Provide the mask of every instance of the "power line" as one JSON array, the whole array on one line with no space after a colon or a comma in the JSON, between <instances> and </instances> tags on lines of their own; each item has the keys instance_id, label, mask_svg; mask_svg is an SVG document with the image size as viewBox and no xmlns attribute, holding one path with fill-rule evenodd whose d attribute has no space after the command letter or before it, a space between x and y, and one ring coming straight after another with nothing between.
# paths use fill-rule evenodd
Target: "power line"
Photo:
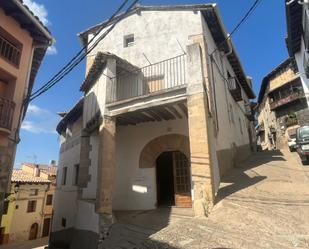
<instances>
[{"instance_id":1,"label":"power line","mask_svg":"<svg viewBox=\"0 0 309 249\"><path fill-rule=\"evenodd\" d=\"M110 24L110 20L111 22L121 10L128 2L130 0L125 0L117 10L110 18L106 23L106 24L101 26L96 33L89 42L85 45L83 47L62 69L45 84L29 96L27 97L25 102L29 102L33 100L43 94L60 81L74 69L98 44L101 41L109 34L116 25L122 18L117 19L110 28L106 31L95 41L95 40L100 33L106 26ZM244 16L227 37L225 40L220 43L217 47L210 55L211 56L220 48L222 44L226 42L240 27L249 17L254 11L259 4L260 4L261 0L256 0ZM126 14L134 7L139 0L135 0L130 6L125 13ZM83 53L86 48L87 52ZM92 47L88 48L89 45ZM94 41L92 45L91 44Z\"/></svg>"},{"instance_id":2,"label":"power line","mask_svg":"<svg viewBox=\"0 0 309 249\"><path fill-rule=\"evenodd\" d=\"M109 19L106 23L106 24L101 26L97 31L96 33L89 42L85 45L83 47L64 67L45 84L29 96L27 98L25 102L26 103L31 101L38 97L44 93L56 84L61 80L75 68L98 44L101 41L108 35L116 25L123 18L116 19L112 26L106 31L95 41L95 40L103 29L110 24L110 23L129 1L130 0L125 0L117 10ZM129 7L126 11L125 14L127 14L136 4L139 0L135 0ZM84 53L83 52L84 50L88 51ZM87 47L91 44L90 48ZM93 45L91 43L94 41Z\"/></svg>"},{"instance_id":3,"label":"power line","mask_svg":"<svg viewBox=\"0 0 309 249\"><path fill-rule=\"evenodd\" d=\"M237 32L240 27L250 16L255 10L261 2L263 0L255 0L255 1L243 17L234 28L230 34L224 39L210 55L213 55L227 40L231 38L234 33Z\"/></svg>"}]
</instances>

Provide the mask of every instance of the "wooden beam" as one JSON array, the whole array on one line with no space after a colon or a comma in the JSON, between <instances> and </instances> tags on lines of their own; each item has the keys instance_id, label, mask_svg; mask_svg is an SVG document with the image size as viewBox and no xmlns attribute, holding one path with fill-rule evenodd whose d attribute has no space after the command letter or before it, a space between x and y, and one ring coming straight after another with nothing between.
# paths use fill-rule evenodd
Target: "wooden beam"
<instances>
[{"instance_id":1,"label":"wooden beam","mask_svg":"<svg viewBox=\"0 0 309 249\"><path fill-rule=\"evenodd\" d=\"M175 116L165 109L164 106L159 106L155 108L159 115L163 117L164 120L172 120L176 119Z\"/></svg>"},{"instance_id":2,"label":"wooden beam","mask_svg":"<svg viewBox=\"0 0 309 249\"><path fill-rule=\"evenodd\" d=\"M160 115L158 115L155 111L151 109L148 109L144 111L146 113L151 116L157 121L162 121L162 117L161 119Z\"/></svg>"},{"instance_id":3,"label":"wooden beam","mask_svg":"<svg viewBox=\"0 0 309 249\"><path fill-rule=\"evenodd\" d=\"M173 105L169 105L165 107L176 116L176 117L181 119L182 117L182 116L176 109Z\"/></svg>"},{"instance_id":4,"label":"wooden beam","mask_svg":"<svg viewBox=\"0 0 309 249\"><path fill-rule=\"evenodd\" d=\"M188 110L186 106L183 102L179 103L178 104L178 105L186 117L188 118Z\"/></svg>"}]
</instances>

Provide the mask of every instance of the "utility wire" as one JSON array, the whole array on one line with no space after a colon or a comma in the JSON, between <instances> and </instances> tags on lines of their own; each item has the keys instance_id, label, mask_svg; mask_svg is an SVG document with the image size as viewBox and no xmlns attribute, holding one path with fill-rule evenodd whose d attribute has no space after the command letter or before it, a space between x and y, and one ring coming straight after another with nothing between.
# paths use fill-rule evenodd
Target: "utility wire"
<instances>
[{"instance_id":1,"label":"utility wire","mask_svg":"<svg viewBox=\"0 0 309 249\"><path fill-rule=\"evenodd\" d=\"M64 72L66 68L70 66L80 55L82 55L84 50L87 50L88 45L95 39L102 30L102 29L106 27L106 25L102 25L102 27L98 30L93 38L85 45L80 50L62 69L49 81L40 88L33 93L31 94L33 95L40 91L41 90L48 84L57 78L57 76ZM117 10L109 19L106 23L107 24L118 14L127 3L130 0L125 0Z\"/></svg>"},{"instance_id":2,"label":"utility wire","mask_svg":"<svg viewBox=\"0 0 309 249\"><path fill-rule=\"evenodd\" d=\"M255 0L255 1L243 17L234 28L231 33L227 36L225 40L220 43L217 47L210 55L213 55L226 41L230 39L235 32L237 32L240 27L250 16L255 10L261 2L263 0Z\"/></svg>"},{"instance_id":3,"label":"utility wire","mask_svg":"<svg viewBox=\"0 0 309 249\"><path fill-rule=\"evenodd\" d=\"M40 88L30 95L28 99L29 102L33 100L43 94L60 81L76 67L93 49L97 46L100 41L104 39L122 18L120 18L114 22L112 26L106 31L91 45L92 42L96 39L99 34L109 23L121 10L128 2L128 0L125 0L118 9L106 23L106 25L102 25L91 40L63 67L54 77ZM222 44L226 42L240 27L249 17L254 11L259 4L260 4L261 0L256 0L244 16L231 32L226 38L225 40L220 43L217 47L210 55L211 56L220 48ZM135 5L139 0L135 0L130 6L125 13L125 14L129 12ZM82 52L87 48L87 53ZM89 44L92 46L88 49Z\"/></svg>"},{"instance_id":4,"label":"utility wire","mask_svg":"<svg viewBox=\"0 0 309 249\"><path fill-rule=\"evenodd\" d=\"M109 19L106 23L106 24L101 26L100 29L98 29L96 33L89 42L85 45L83 47L62 69L45 84L29 96L26 100L30 102L31 101L38 97L56 84L61 80L75 68L93 49L97 46L99 42L105 38L112 30L116 25L118 22L122 20L122 18L117 19L110 28L101 35L100 36L95 42L95 40L103 29L110 24L110 23L123 8L128 2L130 0L125 0L117 10ZM129 7L126 11L125 14L127 14L136 4L139 0L135 0ZM87 53L82 53L86 49ZM90 48L87 47L91 44ZM93 45L91 43L94 41Z\"/></svg>"}]
</instances>

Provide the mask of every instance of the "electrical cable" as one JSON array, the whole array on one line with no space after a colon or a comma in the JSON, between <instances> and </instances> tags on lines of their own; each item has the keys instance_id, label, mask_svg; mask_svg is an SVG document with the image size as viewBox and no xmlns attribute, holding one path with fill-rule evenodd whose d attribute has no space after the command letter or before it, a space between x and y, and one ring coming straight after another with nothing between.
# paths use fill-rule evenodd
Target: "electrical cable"
<instances>
[{"instance_id":1,"label":"electrical cable","mask_svg":"<svg viewBox=\"0 0 309 249\"><path fill-rule=\"evenodd\" d=\"M116 25L117 23L123 19L123 18L116 19L112 26L106 31L92 44L91 43L93 42L104 28L110 24L110 23L127 3L128 3L129 0L125 0L122 4L112 16L106 23L106 24L101 26L93 37L63 68L45 84L29 96L27 100L26 101L30 102L44 93L65 77L68 74L91 52L98 44L101 41L108 35ZM135 0L129 7L124 14L127 14L136 4L139 0ZM82 53L86 48L87 52L86 53ZM87 47L91 45L90 48Z\"/></svg>"},{"instance_id":2,"label":"electrical cable","mask_svg":"<svg viewBox=\"0 0 309 249\"><path fill-rule=\"evenodd\" d=\"M230 34L223 40L211 54L211 55L217 51L226 41L230 39L235 32L237 32L240 27L250 16L255 10L261 2L263 0L255 0L255 1L243 17L234 28Z\"/></svg>"}]
</instances>

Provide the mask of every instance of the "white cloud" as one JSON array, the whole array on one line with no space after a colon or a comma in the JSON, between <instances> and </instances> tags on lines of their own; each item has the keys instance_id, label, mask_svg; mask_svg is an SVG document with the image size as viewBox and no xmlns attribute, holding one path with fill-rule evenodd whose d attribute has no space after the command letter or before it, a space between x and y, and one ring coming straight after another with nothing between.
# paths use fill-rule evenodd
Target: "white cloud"
<instances>
[{"instance_id":1,"label":"white cloud","mask_svg":"<svg viewBox=\"0 0 309 249\"><path fill-rule=\"evenodd\" d=\"M56 55L58 53L57 48L53 45L49 47L48 47L47 51L47 55Z\"/></svg>"},{"instance_id":2,"label":"white cloud","mask_svg":"<svg viewBox=\"0 0 309 249\"><path fill-rule=\"evenodd\" d=\"M48 19L48 12L44 5L42 4L37 3L33 0L23 0L23 3L28 6L28 7L34 14L35 15L39 18L44 25L49 25L50 23Z\"/></svg>"},{"instance_id":3,"label":"white cloud","mask_svg":"<svg viewBox=\"0 0 309 249\"><path fill-rule=\"evenodd\" d=\"M21 126L21 129L29 132L38 134L43 133L56 133L56 127L60 119L57 114L53 113L50 111L46 109L41 108L38 106L30 104L27 111L26 118L23 122Z\"/></svg>"}]
</instances>

